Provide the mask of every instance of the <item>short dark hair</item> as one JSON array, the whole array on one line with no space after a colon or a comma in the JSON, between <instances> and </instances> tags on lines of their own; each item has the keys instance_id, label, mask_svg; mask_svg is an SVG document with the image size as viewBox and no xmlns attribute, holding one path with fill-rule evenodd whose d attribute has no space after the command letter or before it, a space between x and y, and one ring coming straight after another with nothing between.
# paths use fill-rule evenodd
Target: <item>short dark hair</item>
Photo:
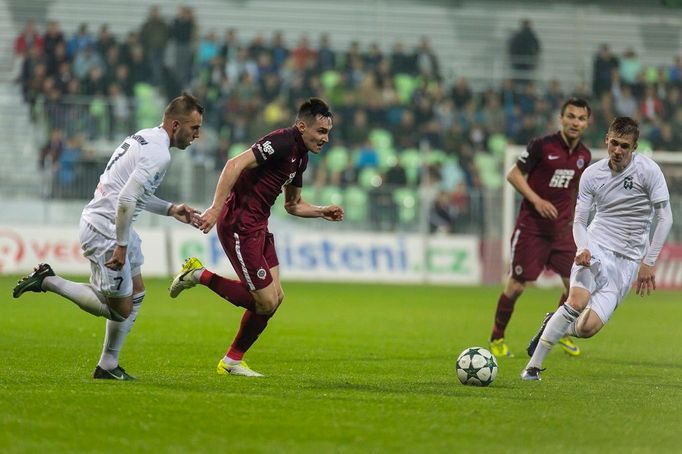
<instances>
[{"instance_id":1,"label":"short dark hair","mask_svg":"<svg viewBox=\"0 0 682 454\"><path fill-rule=\"evenodd\" d=\"M568 105L572 105L579 108L584 108L587 110L588 118L591 116L591 109L588 102L585 99L577 97L570 97L562 104L560 113L562 117L563 116Z\"/></svg>"},{"instance_id":2,"label":"short dark hair","mask_svg":"<svg viewBox=\"0 0 682 454\"><path fill-rule=\"evenodd\" d=\"M313 97L302 103L297 114L297 121L303 121L307 124L311 123L319 116L330 118L334 115L331 113L329 105L324 101L322 99Z\"/></svg>"},{"instance_id":3,"label":"short dark hair","mask_svg":"<svg viewBox=\"0 0 682 454\"><path fill-rule=\"evenodd\" d=\"M182 92L181 96L177 97L170 102L165 109L164 114L164 118L170 118L187 117L194 111L196 111L203 115L204 111L204 107L199 102L197 98L186 92Z\"/></svg>"},{"instance_id":4,"label":"short dark hair","mask_svg":"<svg viewBox=\"0 0 682 454\"><path fill-rule=\"evenodd\" d=\"M634 137L634 141L637 142L639 135L639 126L637 122L633 119L629 117L616 117L611 123L608 130L608 133L613 133L618 136L626 136L631 135Z\"/></svg>"}]
</instances>

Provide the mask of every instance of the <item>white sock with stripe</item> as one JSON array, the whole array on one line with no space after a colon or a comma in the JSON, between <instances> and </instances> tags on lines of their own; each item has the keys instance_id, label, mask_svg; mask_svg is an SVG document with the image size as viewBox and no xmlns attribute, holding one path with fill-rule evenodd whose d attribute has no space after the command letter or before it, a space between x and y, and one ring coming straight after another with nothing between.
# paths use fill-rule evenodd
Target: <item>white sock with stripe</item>
<instances>
[{"instance_id":1,"label":"white sock with stripe","mask_svg":"<svg viewBox=\"0 0 682 454\"><path fill-rule=\"evenodd\" d=\"M115 368L119 365L119 359L120 351L135 321L145 295L144 291L133 296L133 304L131 313L128 318L121 322L108 320L106 324L106 332L101 356L98 365L105 370L111 370Z\"/></svg>"}]
</instances>

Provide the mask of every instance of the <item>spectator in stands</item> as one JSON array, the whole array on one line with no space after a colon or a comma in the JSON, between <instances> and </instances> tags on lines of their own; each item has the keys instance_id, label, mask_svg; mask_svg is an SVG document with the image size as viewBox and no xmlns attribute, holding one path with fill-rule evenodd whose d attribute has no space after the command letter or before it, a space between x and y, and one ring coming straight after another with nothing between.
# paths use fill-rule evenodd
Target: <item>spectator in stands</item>
<instances>
[{"instance_id":1,"label":"spectator in stands","mask_svg":"<svg viewBox=\"0 0 682 454\"><path fill-rule=\"evenodd\" d=\"M94 68L104 69L104 61L97 51L95 50L93 45L89 45L76 54L73 64L73 74L79 79L84 79L90 72Z\"/></svg>"},{"instance_id":2,"label":"spectator in stands","mask_svg":"<svg viewBox=\"0 0 682 454\"><path fill-rule=\"evenodd\" d=\"M394 44L390 57L391 67L393 74L413 74L415 69L413 57L406 53L404 44L399 41Z\"/></svg>"},{"instance_id":3,"label":"spectator in stands","mask_svg":"<svg viewBox=\"0 0 682 454\"><path fill-rule=\"evenodd\" d=\"M515 32L511 37L508 43L508 51L512 68L516 73L516 78L520 80L527 80L531 75L529 73L535 70L537 66L541 52L541 45L529 19L522 19L520 29Z\"/></svg>"},{"instance_id":4,"label":"spectator in stands","mask_svg":"<svg viewBox=\"0 0 682 454\"><path fill-rule=\"evenodd\" d=\"M14 54L18 57L25 57L31 48L36 47L42 50L44 45L44 39L38 32L35 27L35 24L33 20L26 21L26 23L20 33L15 39L14 46Z\"/></svg>"},{"instance_id":5,"label":"spectator in stands","mask_svg":"<svg viewBox=\"0 0 682 454\"><path fill-rule=\"evenodd\" d=\"M194 45L197 34L197 27L194 16L193 10L190 6L181 5L178 9L177 17L176 15L171 26L171 36L174 41L175 47L175 63L174 70L179 82L183 87L188 85L191 81Z\"/></svg>"},{"instance_id":6,"label":"spectator in stands","mask_svg":"<svg viewBox=\"0 0 682 454\"><path fill-rule=\"evenodd\" d=\"M414 52L414 59L418 73L419 74L428 78L432 78L439 81L441 78L439 61L434 51L431 46L429 38L423 35L420 39L419 43Z\"/></svg>"},{"instance_id":7,"label":"spectator in stands","mask_svg":"<svg viewBox=\"0 0 682 454\"><path fill-rule=\"evenodd\" d=\"M66 45L63 41L57 43L50 53L45 55L46 58L47 70L48 75L54 77L58 75L60 68L63 63L70 63L66 50Z\"/></svg>"},{"instance_id":8,"label":"spectator in stands","mask_svg":"<svg viewBox=\"0 0 682 454\"><path fill-rule=\"evenodd\" d=\"M676 135L671 124L667 122L663 122L660 126L658 133L653 139L652 144L657 151L678 151L680 148L680 144L682 141L679 134Z\"/></svg>"},{"instance_id":9,"label":"spectator in stands","mask_svg":"<svg viewBox=\"0 0 682 454\"><path fill-rule=\"evenodd\" d=\"M67 54L70 59L74 59L76 55L88 47L94 44L94 41L88 30L88 26L86 23L82 23L79 27L76 33L71 37L67 43Z\"/></svg>"},{"instance_id":10,"label":"spectator in stands","mask_svg":"<svg viewBox=\"0 0 682 454\"><path fill-rule=\"evenodd\" d=\"M140 40L151 74L151 82L156 86L161 86L163 79L165 63L164 62L165 51L169 37L169 27L162 17L158 6L152 6L149 11L149 15L140 30Z\"/></svg>"},{"instance_id":11,"label":"spectator in stands","mask_svg":"<svg viewBox=\"0 0 682 454\"><path fill-rule=\"evenodd\" d=\"M272 60L278 70L282 68L288 59L291 51L287 48L283 33L278 30L273 35L270 48Z\"/></svg>"},{"instance_id":12,"label":"spectator in stands","mask_svg":"<svg viewBox=\"0 0 682 454\"><path fill-rule=\"evenodd\" d=\"M105 57L108 55L110 49L119 47L118 46L116 39L111 33L107 24L102 24L99 30L98 35L94 44L95 49L100 56Z\"/></svg>"},{"instance_id":13,"label":"spectator in stands","mask_svg":"<svg viewBox=\"0 0 682 454\"><path fill-rule=\"evenodd\" d=\"M629 48L624 52L623 56L620 60L619 69L620 78L624 83L632 86L638 81L638 77L641 75L643 68L642 63L633 48Z\"/></svg>"},{"instance_id":14,"label":"spectator in stands","mask_svg":"<svg viewBox=\"0 0 682 454\"><path fill-rule=\"evenodd\" d=\"M451 203L449 193L445 191L440 191L433 202L429 211L429 218L430 232L433 233L448 234L453 232L454 230L457 217L457 212L455 206Z\"/></svg>"},{"instance_id":15,"label":"spectator in stands","mask_svg":"<svg viewBox=\"0 0 682 454\"><path fill-rule=\"evenodd\" d=\"M639 105L639 111L641 112L643 119L655 121L662 117L664 108L663 103L660 98L659 98L653 85L646 85L644 96Z\"/></svg>"},{"instance_id":16,"label":"spectator in stands","mask_svg":"<svg viewBox=\"0 0 682 454\"><path fill-rule=\"evenodd\" d=\"M54 189L53 184L54 178L59 167L59 162L64 149L63 132L61 129L55 128L50 131L48 142L41 148L39 159L39 169L41 170L43 177L41 180L42 187L41 192L44 197L52 197Z\"/></svg>"},{"instance_id":17,"label":"spectator in stands","mask_svg":"<svg viewBox=\"0 0 682 454\"><path fill-rule=\"evenodd\" d=\"M593 63L593 81L592 92L594 97L600 98L602 93L611 90L612 72L619 67L619 62L617 57L612 53L608 44L602 44L594 58Z\"/></svg>"},{"instance_id":18,"label":"spectator in stands","mask_svg":"<svg viewBox=\"0 0 682 454\"><path fill-rule=\"evenodd\" d=\"M332 70L336 69L336 54L331 47L330 37L328 33L323 33L320 38L320 41L317 52L317 69L321 74L325 71Z\"/></svg>"},{"instance_id":19,"label":"spectator in stands","mask_svg":"<svg viewBox=\"0 0 682 454\"><path fill-rule=\"evenodd\" d=\"M56 49L58 45L62 44L64 47L64 52L66 49L66 43L64 35L60 28L59 23L55 20L49 20L47 24L47 28L43 38L44 40L44 50L47 57L49 58L54 55Z\"/></svg>"}]
</instances>

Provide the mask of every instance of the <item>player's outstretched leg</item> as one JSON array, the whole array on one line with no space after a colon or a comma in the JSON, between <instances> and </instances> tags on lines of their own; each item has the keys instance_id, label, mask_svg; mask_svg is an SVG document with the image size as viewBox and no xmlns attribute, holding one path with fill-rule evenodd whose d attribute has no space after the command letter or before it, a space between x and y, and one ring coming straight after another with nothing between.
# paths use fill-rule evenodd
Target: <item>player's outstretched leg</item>
<instances>
[{"instance_id":1,"label":"player's outstretched leg","mask_svg":"<svg viewBox=\"0 0 682 454\"><path fill-rule=\"evenodd\" d=\"M527 348L528 357L532 357L536 349L542 335L548 323L554 312L550 312L545 315L543 320L542 325L530 341Z\"/></svg>"},{"instance_id":2,"label":"player's outstretched leg","mask_svg":"<svg viewBox=\"0 0 682 454\"><path fill-rule=\"evenodd\" d=\"M94 371L93 376L94 379L106 379L124 381L131 381L136 379L128 374L126 372L122 367L118 366L111 370L106 370L98 365Z\"/></svg>"},{"instance_id":3,"label":"player's outstretched leg","mask_svg":"<svg viewBox=\"0 0 682 454\"><path fill-rule=\"evenodd\" d=\"M217 368L217 373L223 375L233 375L251 377L263 377L263 375L257 372L252 370L243 360L239 361L234 361L224 358L219 361Z\"/></svg>"},{"instance_id":4,"label":"player's outstretched leg","mask_svg":"<svg viewBox=\"0 0 682 454\"><path fill-rule=\"evenodd\" d=\"M170 297L175 298L184 290L194 287L199 281L199 276L204 269L203 265L198 258L193 257L186 259L180 271L173 280L169 288ZM199 271L198 274L194 272Z\"/></svg>"},{"instance_id":5,"label":"player's outstretched leg","mask_svg":"<svg viewBox=\"0 0 682 454\"><path fill-rule=\"evenodd\" d=\"M13 290L13 297L17 298L27 291L36 292L46 292L42 288L42 284L44 279L49 276L56 276L50 265L46 263L41 263L35 267L33 272L27 275L17 282Z\"/></svg>"}]
</instances>

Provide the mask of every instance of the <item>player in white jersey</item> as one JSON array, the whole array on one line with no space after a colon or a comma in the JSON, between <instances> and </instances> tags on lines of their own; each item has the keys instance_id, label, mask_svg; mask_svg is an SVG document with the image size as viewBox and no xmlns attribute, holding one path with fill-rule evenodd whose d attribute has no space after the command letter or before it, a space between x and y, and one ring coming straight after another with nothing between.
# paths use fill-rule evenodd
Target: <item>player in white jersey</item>
<instances>
[{"instance_id":1,"label":"player in white jersey","mask_svg":"<svg viewBox=\"0 0 682 454\"><path fill-rule=\"evenodd\" d=\"M143 261L140 238L131 225L143 209L159 215L171 216L184 223L189 223L196 210L185 204L174 205L153 195L163 179L171 160L170 147L185 149L198 137L202 122L203 108L193 96L184 93L169 103L165 110L162 124L155 128L141 130L125 139L112 155L101 176L93 197L84 209L81 217L79 237L84 256L90 261L91 275L89 284L71 282L56 275L49 264L39 264L34 271L18 282L13 291L15 299L27 291L57 293L73 302L86 312L107 318L106 333L102 355L93 375L94 378L126 380L134 379L117 363L121 348L135 320L145 293L141 272Z\"/></svg>"},{"instance_id":2,"label":"player in white jersey","mask_svg":"<svg viewBox=\"0 0 682 454\"><path fill-rule=\"evenodd\" d=\"M656 163L648 157L634 153L639 135L638 123L628 117L618 117L611 123L606 138L609 157L594 164L585 171L580 181L573 230L577 251L570 277L570 288L567 302L553 313L547 314L540 329L530 342L528 349L531 358L521 375L523 380L539 380L544 358L560 338L566 334L577 337L590 338L602 329L635 282L637 295L649 295L655 288L655 263L672 225L672 216L667 185L662 171ZM650 241L649 237L652 218L657 222ZM588 227L589 214L593 207L596 212Z\"/></svg>"}]
</instances>

